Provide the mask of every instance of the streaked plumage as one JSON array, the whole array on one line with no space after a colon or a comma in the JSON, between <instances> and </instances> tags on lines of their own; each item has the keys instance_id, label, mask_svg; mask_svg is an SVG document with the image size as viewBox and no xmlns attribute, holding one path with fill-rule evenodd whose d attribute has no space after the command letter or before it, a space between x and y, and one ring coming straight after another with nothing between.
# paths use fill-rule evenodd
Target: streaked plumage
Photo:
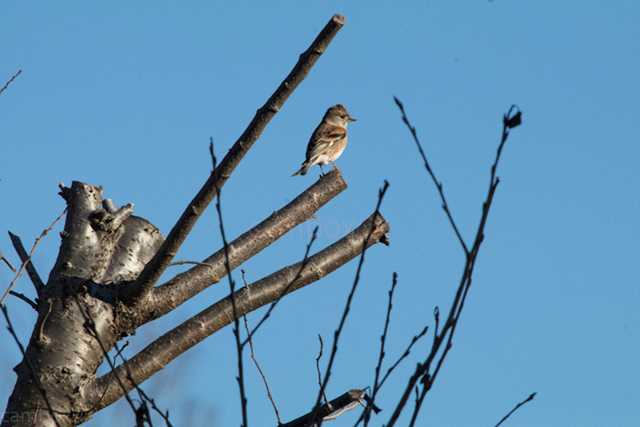
<instances>
[{"instance_id":1,"label":"streaked plumage","mask_svg":"<svg viewBox=\"0 0 640 427\"><path fill-rule=\"evenodd\" d=\"M348 141L347 134L347 126L349 122L356 121L349 114L343 105L338 104L329 108L325 114L322 120L313 133L308 144L306 154L306 158L301 167L293 176L298 175L305 175L311 167L318 164L322 171L322 166L331 163L335 166L334 162L342 153L345 149Z\"/></svg>"}]
</instances>

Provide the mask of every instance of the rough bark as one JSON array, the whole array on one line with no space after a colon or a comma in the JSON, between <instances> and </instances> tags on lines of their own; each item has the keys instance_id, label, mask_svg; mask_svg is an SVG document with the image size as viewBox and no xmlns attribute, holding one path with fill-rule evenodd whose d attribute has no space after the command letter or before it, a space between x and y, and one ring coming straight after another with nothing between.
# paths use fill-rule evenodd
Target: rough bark
<instances>
[{"instance_id":1,"label":"rough bark","mask_svg":"<svg viewBox=\"0 0 640 427\"><path fill-rule=\"evenodd\" d=\"M38 318L23 359L16 367L17 381L7 406L2 425L17 426L63 426L76 424L85 419L88 413L92 413L91 403L86 394L88 384L92 383L96 370L103 360L103 353L92 328L87 327L87 316L95 320L95 330L106 349L110 349L119 337L114 327L114 303L119 287L136 277L161 244L162 237L156 228L144 219L131 215L132 207L126 206L113 213L107 212L102 205L102 189L75 181L70 188L63 188L61 194L67 202L68 211L59 254L46 286L40 297ZM54 409L55 417L46 409L49 404ZM41 388L45 393L48 403L42 395Z\"/></svg>"}]
</instances>

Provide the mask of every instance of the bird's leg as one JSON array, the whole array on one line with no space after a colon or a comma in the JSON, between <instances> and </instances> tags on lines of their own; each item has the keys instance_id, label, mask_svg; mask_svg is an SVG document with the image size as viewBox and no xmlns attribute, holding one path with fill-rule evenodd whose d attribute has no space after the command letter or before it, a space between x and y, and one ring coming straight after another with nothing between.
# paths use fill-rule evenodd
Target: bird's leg
<instances>
[{"instance_id":1,"label":"bird's leg","mask_svg":"<svg viewBox=\"0 0 640 427\"><path fill-rule=\"evenodd\" d=\"M335 161L331 161L331 166L332 164L333 170L339 169L338 168L336 164Z\"/></svg>"},{"instance_id":2,"label":"bird's leg","mask_svg":"<svg viewBox=\"0 0 640 427\"><path fill-rule=\"evenodd\" d=\"M323 165L322 164L318 164L321 170L321 175L320 175L321 177L325 175L323 168Z\"/></svg>"}]
</instances>

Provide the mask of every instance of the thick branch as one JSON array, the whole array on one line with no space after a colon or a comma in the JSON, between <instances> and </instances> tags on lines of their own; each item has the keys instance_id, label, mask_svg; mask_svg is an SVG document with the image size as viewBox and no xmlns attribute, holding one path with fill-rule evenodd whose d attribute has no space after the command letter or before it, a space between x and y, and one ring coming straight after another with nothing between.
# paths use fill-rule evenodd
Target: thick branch
<instances>
[{"instance_id":1,"label":"thick branch","mask_svg":"<svg viewBox=\"0 0 640 427\"><path fill-rule=\"evenodd\" d=\"M300 273L301 262L286 267L236 292L234 297L238 316L242 316L279 298L282 293L290 293L318 280L329 274L361 253L365 239L370 236L366 246L370 246L378 242L386 242L386 234L389 229L388 224L381 215L372 215L357 228L341 239L308 259L304 268ZM128 372L131 376L124 385L129 389L135 387L131 380L139 384L150 377L187 350L233 321L231 296L227 296L157 339L125 364L120 366L97 380L96 396L104 395L96 405L98 410L112 403L121 397L123 390L114 385L116 376L124 377L124 372ZM375 224L371 233L373 220Z\"/></svg>"},{"instance_id":2,"label":"thick branch","mask_svg":"<svg viewBox=\"0 0 640 427\"><path fill-rule=\"evenodd\" d=\"M251 229L240 236L228 245L230 269L234 269L288 232L297 225L313 217L314 213L348 186L337 169L323 176L315 183L288 204ZM194 296L211 285L217 283L226 273L224 247L196 266L176 276L165 284L154 289L148 298L144 300L140 307L144 312L142 319L143 323L160 317Z\"/></svg>"},{"instance_id":3,"label":"thick branch","mask_svg":"<svg viewBox=\"0 0 640 427\"><path fill-rule=\"evenodd\" d=\"M154 257L146 266L136 282L130 289L131 297L137 298L149 292L171 262L174 257L196 222L216 194L217 190L222 188L228 178L261 134L275 114L280 110L288 98L307 75L312 67L344 24L344 17L336 14L326 25L310 46L300 57L293 69L273 94L257 112L248 126L232 147L219 165L211 174L200 190L186 208L181 216L170 232L160 249Z\"/></svg>"}]
</instances>

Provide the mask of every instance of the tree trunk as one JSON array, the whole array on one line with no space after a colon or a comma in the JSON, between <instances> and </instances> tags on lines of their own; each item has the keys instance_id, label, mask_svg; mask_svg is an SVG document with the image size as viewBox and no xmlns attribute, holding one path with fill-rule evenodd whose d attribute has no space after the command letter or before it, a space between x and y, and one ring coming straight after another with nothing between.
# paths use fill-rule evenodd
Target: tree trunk
<instances>
[{"instance_id":1,"label":"tree trunk","mask_svg":"<svg viewBox=\"0 0 640 427\"><path fill-rule=\"evenodd\" d=\"M144 219L131 215L132 207L128 205L116 210L102 199L102 188L74 181L72 188L63 188L61 194L68 204L68 212L59 255L38 304L38 319L21 363L16 366L17 380L16 386L8 402L2 426L72 426L84 421L99 398L100 391L93 386L97 368L103 361L105 352L112 348L118 339L126 332L118 322L115 308L119 289L137 276L159 247L163 240L157 228Z\"/></svg>"}]
</instances>

